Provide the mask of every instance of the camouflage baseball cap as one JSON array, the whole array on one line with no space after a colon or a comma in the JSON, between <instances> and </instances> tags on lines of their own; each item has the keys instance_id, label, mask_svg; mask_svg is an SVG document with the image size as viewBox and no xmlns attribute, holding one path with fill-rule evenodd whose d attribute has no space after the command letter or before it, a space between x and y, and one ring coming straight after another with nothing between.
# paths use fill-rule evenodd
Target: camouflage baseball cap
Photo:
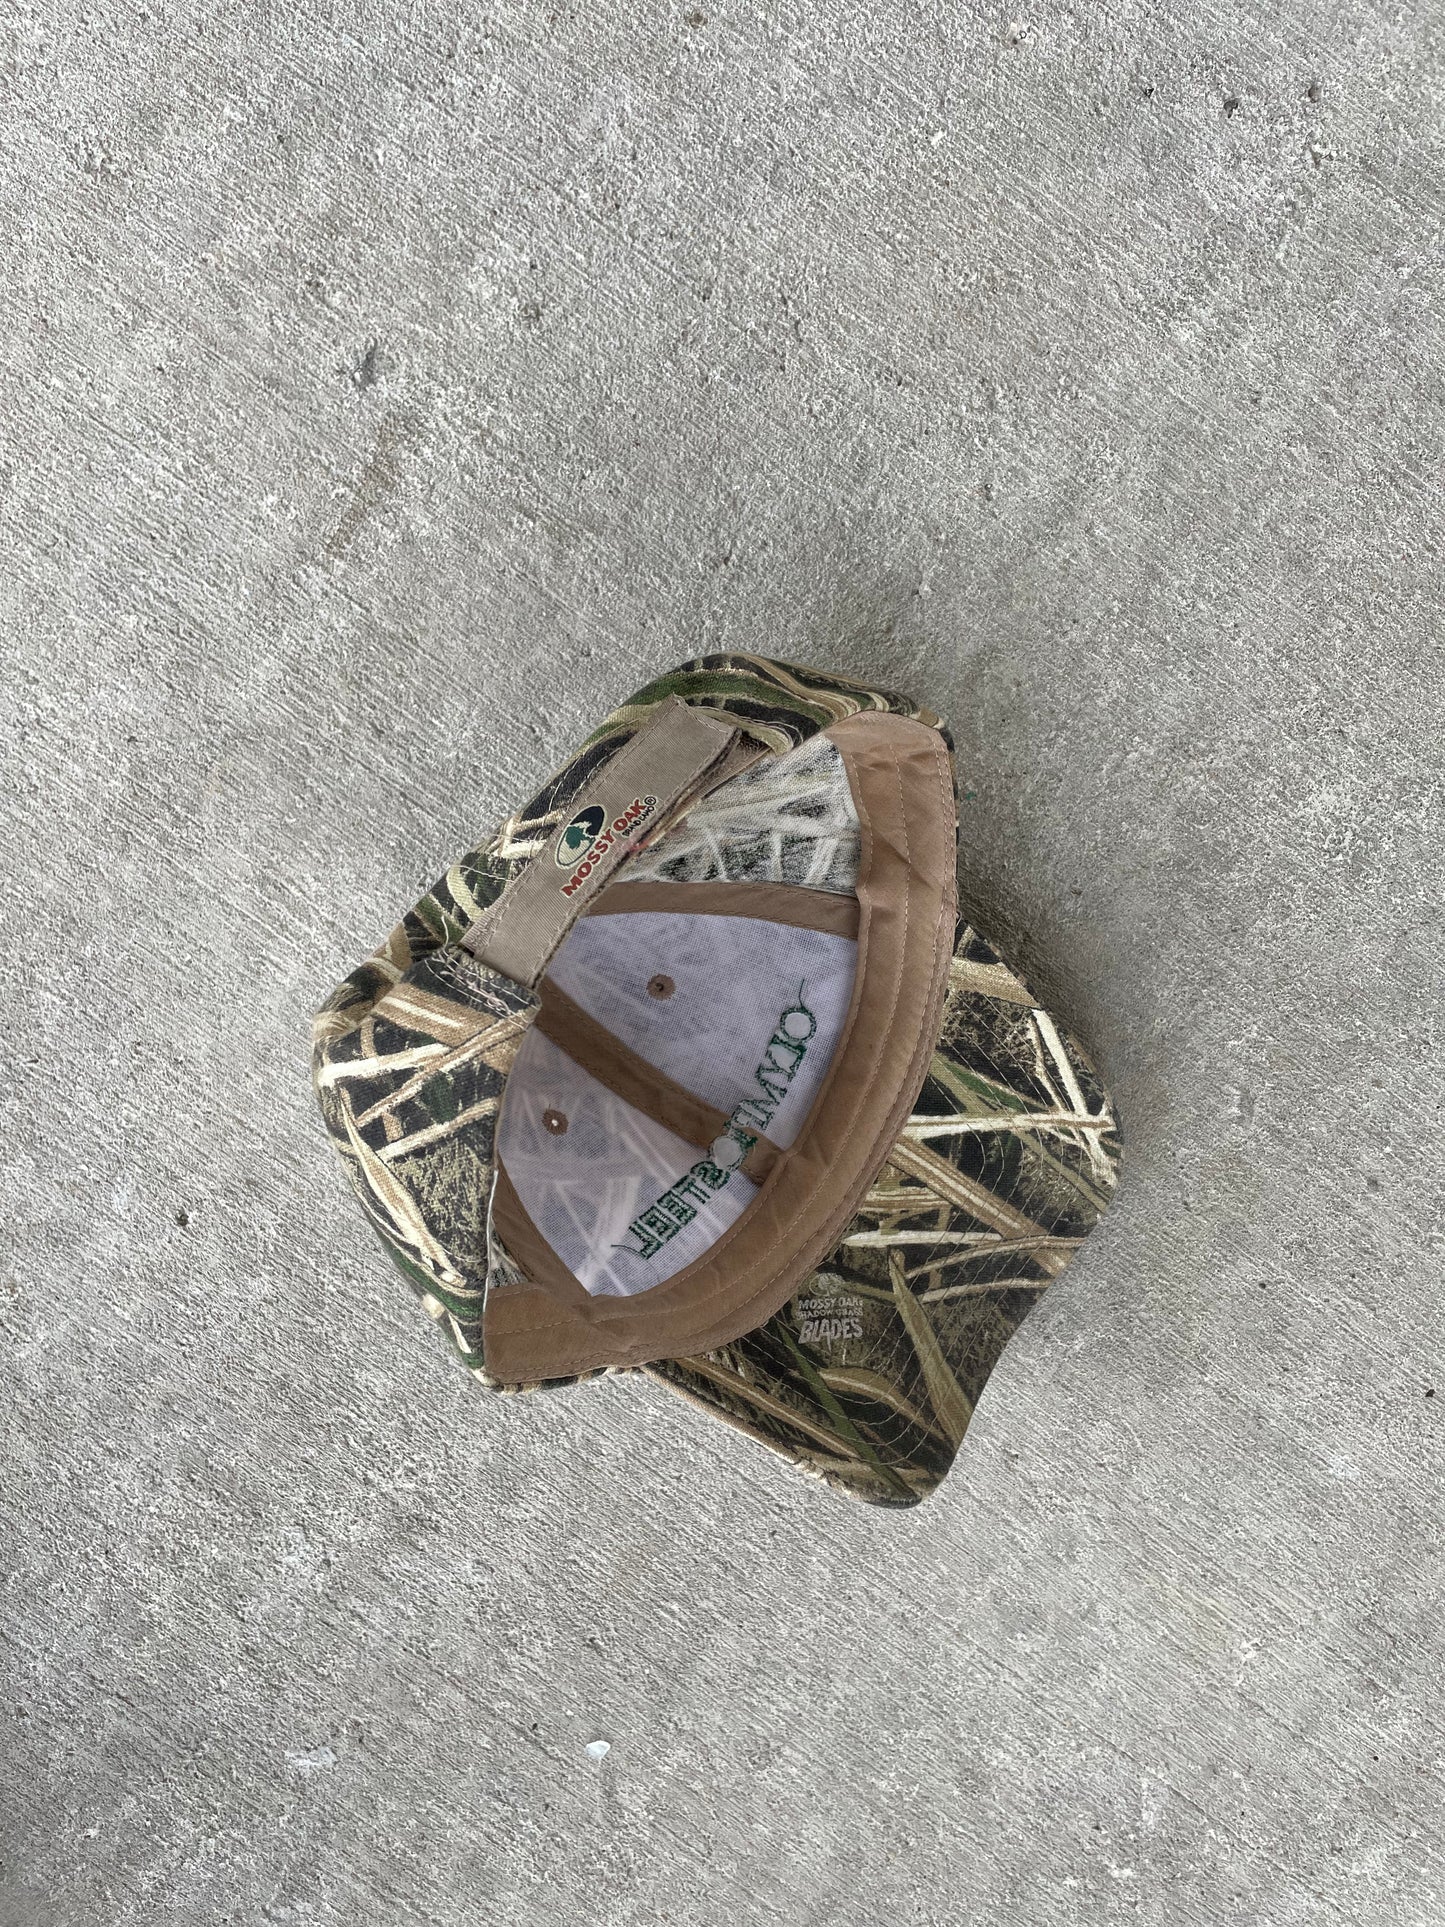
<instances>
[{"instance_id":1,"label":"camouflage baseball cap","mask_svg":"<svg viewBox=\"0 0 1445 1927\"><path fill-rule=\"evenodd\" d=\"M1117 1181L1118 1143L1112 1108L1085 1056L956 907L956 798L951 740L939 718L903 697L829 673L739 654L699 658L648 685L612 714L525 808L456 864L330 997L316 1019L312 1070L323 1116L362 1207L390 1256L476 1377L489 1388L523 1392L608 1372L645 1371L845 1492L879 1505L915 1504L948 1470L987 1376L1020 1321L1095 1224Z\"/></svg>"}]
</instances>

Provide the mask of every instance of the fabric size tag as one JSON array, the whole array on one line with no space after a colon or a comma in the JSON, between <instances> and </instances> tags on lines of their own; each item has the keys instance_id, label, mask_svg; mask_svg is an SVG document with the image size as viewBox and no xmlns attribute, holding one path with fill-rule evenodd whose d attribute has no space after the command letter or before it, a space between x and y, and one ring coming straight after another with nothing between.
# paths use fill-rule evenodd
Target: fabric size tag
<instances>
[{"instance_id":1,"label":"fabric size tag","mask_svg":"<svg viewBox=\"0 0 1445 1927\"><path fill-rule=\"evenodd\" d=\"M530 988L537 983L566 932L623 861L678 803L703 786L705 779L722 780L763 752L715 714L673 698L657 707L626 744L581 792L576 809L465 935L463 943L483 964Z\"/></svg>"}]
</instances>

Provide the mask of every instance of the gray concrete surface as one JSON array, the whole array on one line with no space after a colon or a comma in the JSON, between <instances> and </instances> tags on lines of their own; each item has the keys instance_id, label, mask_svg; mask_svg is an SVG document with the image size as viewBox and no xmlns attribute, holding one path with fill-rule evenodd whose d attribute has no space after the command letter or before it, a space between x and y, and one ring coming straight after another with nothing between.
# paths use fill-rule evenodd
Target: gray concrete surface
<instances>
[{"instance_id":1,"label":"gray concrete surface","mask_svg":"<svg viewBox=\"0 0 1445 1927\"><path fill-rule=\"evenodd\" d=\"M1435 1927L1444 1917L1440 1056L1442 375L1445 33L1438 4L1086 4L1025 9L709 0L677 6L16 4L0 20L5 994L0 1915L7 1927L212 1927L212 1923L947 1927ZM1127 1121L1129 1169L1114 1215L1008 1352L949 1483L905 1517L854 1509L649 1385L617 1380L527 1402L489 1398L464 1379L374 1252L314 1122L304 1057L310 1009L430 879L638 680L698 649L734 646L838 664L925 692L954 720L965 770L965 881L980 916L1095 1051Z\"/></svg>"}]
</instances>

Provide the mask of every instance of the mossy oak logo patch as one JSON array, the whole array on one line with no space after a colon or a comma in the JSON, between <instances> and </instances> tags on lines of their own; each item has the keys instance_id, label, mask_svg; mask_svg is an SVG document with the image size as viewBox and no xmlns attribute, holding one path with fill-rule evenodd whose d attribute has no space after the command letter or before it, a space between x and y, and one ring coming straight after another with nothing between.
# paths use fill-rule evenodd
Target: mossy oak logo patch
<instances>
[{"instance_id":1,"label":"mossy oak logo patch","mask_svg":"<svg viewBox=\"0 0 1445 1927\"><path fill-rule=\"evenodd\" d=\"M651 795L636 797L608 824L603 808L596 804L582 808L560 832L554 851L554 859L558 867L573 874L561 889L564 896L571 897L594 872L617 842L640 828L658 809L658 797Z\"/></svg>"},{"instance_id":2,"label":"mossy oak logo patch","mask_svg":"<svg viewBox=\"0 0 1445 1927\"><path fill-rule=\"evenodd\" d=\"M759 1093L743 1099L733 1109L724 1130L712 1144L707 1155L693 1164L685 1175L628 1226L628 1234L639 1242L623 1246L643 1258L651 1258L697 1215L695 1205L706 1204L711 1193L723 1188L742 1164L760 1134L765 1132L804 1058L817 1028L817 1019L805 1002L806 986L802 984L795 1001L781 1012L754 1074Z\"/></svg>"},{"instance_id":3,"label":"mossy oak logo patch","mask_svg":"<svg viewBox=\"0 0 1445 1927\"><path fill-rule=\"evenodd\" d=\"M591 851L604 826L605 814L601 806L593 805L578 812L560 835L555 854L555 861L562 869L572 869Z\"/></svg>"}]
</instances>

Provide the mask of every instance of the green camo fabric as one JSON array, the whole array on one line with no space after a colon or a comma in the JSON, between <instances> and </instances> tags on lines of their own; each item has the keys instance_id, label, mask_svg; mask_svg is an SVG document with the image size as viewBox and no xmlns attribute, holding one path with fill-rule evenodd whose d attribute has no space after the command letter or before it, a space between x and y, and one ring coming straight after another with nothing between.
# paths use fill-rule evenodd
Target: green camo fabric
<instances>
[{"instance_id":1,"label":"green camo fabric","mask_svg":"<svg viewBox=\"0 0 1445 1927\"><path fill-rule=\"evenodd\" d=\"M715 1353L640 1367L852 1496L881 1505L911 1505L933 1489L950 1465L981 1389L1009 1337L1097 1220L1117 1181L1120 1146L1111 1106L1089 1063L972 926L960 921L940 1037L915 1111L833 1255L763 1327ZM495 1124L507 1073L537 1005L528 991L476 963L459 939L566 818L599 769L627 742L653 705L672 696L718 710L777 753L798 745L833 721L869 709L913 716L941 729L938 718L903 697L814 670L736 653L693 660L646 686L608 718L530 804L448 871L326 1002L314 1021L313 1076L323 1117L366 1215L398 1268L482 1383L506 1391L486 1372L481 1325L489 1267L509 1262L487 1238Z\"/></svg>"}]
</instances>

